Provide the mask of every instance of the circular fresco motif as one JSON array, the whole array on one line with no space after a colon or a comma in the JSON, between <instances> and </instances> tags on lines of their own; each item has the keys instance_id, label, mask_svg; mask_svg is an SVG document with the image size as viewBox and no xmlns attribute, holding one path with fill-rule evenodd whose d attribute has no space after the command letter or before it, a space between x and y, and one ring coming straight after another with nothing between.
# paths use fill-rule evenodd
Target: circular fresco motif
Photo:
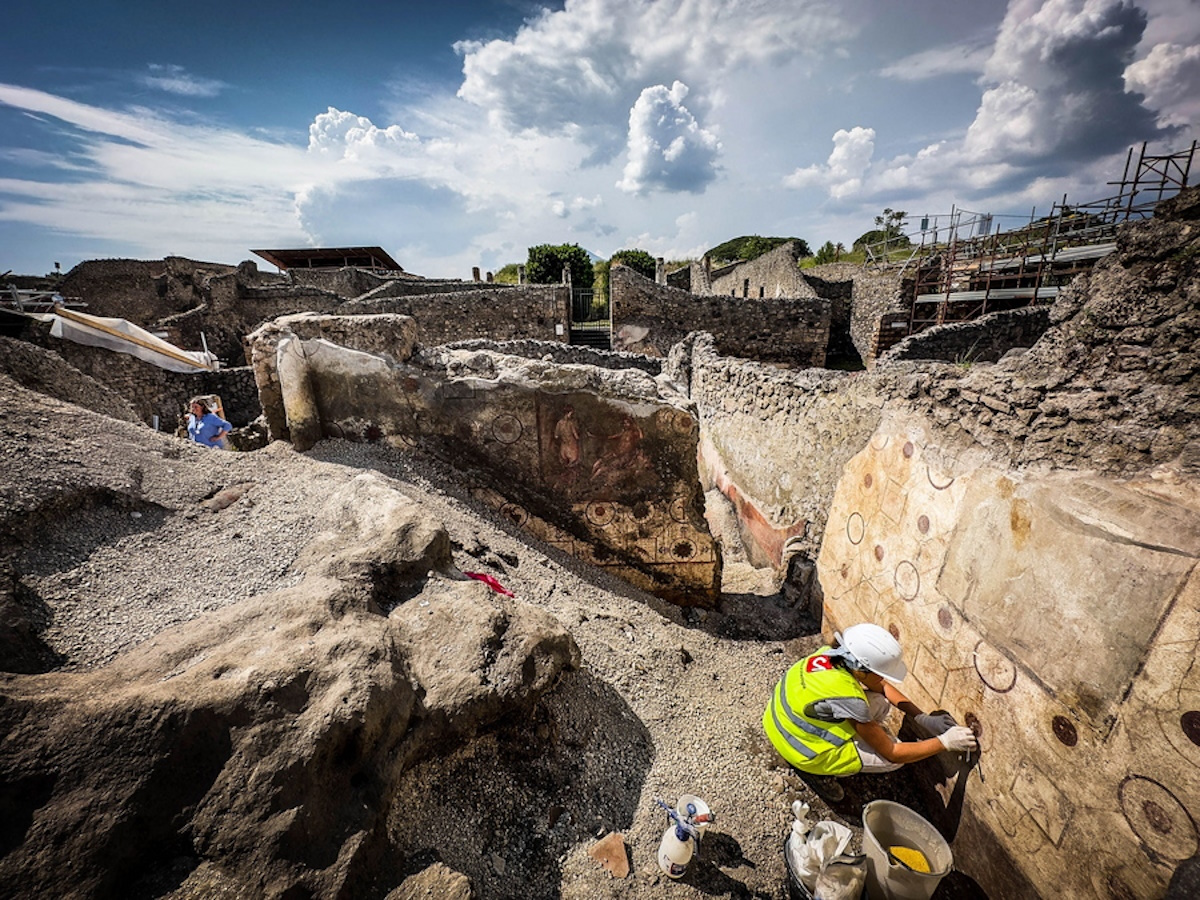
<instances>
[{"instance_id":1,"label":"circular fresco motif","mask_svg":"<svg viewBox=\"0 0 1200 900\"><path fill-rule=\"evenodd\" d=\"M1053 717L1051 725L1053 733L1060 743L1068 747L1073 747L1077 745L1078 741L1078 733L1073 723L1067 718L1061 715L1057 715Z\"/></svg>"},{"instance_id":2,"label":"circular fresco motif","mask_svg":"<svg viewBox=\"0 0 1200 900\"><path fill-rule=\"evenodd\" d=\"M876 433L871 440L871 447L877 451L881 451L887 447L890 439L887 435L883 435Z\"/></svg>"},{"instance_id":3,"label":"circular fresco motif","mask_svg":"<svg viewBox=\"0 0 1200 900\"><path fill-rule=\"evenodd\" d=\"M669 513L672 519L678 523L683 524L687 523L686 503L683 497L673 499L669 507Z\"/></svg>"},{"instance_id":4,"label":"circular fresco motif","mask_svg":"<svg viewBox=\"0 0 1200 900\"><path fill-rule=\"evenodd\" d=\"M519 440L523 433L523 426L518 418L510 414L503 414L494 419L492 425L492 433L496 440L504 444L512 444Z\"/></svg>"},{"instance_id":5,"label":"circular fresco motif","mask_svg":"<svg viewBox=\"0 0 1200 900\"><path fill-rule=\"evenodd\" d=\"M928 516L923 514L917 519L917 527L921 534L928 534L930 527L930 520Z\"/></svg>"},{"instance_id":6,"label":"circular fresco motif","mask_svg":"<svg viewBox=\"0 0 1200 900\"><path fill-rule=\"evenodd\" d=\"M1200 746L1200 711L1194 710L1190 710L1182 714L1180 718L1180 726L1185 736L1194 745Z\"/></svg>"},{"instance_id":7,"label":"circular fresco motif","mask_svg":"<svg viewBox=\"0 0 1200 900\"><path fill-rule=\"evenodd\" d=\"M1121 808L1131 828L1154 855L1169 861L1178 862L1193 856L1200 845L1195 824L1183 804L1166 788L1154 780L1139 775L1129 775L1121 784L1119 791Z\"/></svg>"},{"instance_id":8,"label":"circular fresco motif","mask_svg":"<svg viewBox=\"0 0 1200 900\"><path fill-rule=\"evenodd\" d=\"M674 424L675 430L681 434L686 435L692 432L696 424L692 416L687 413L678 410L674 415Z\"/></svg>"},{"instance_id":9,"label":"circular fresco motif","mask_svg":"<svg viewBox=\"0 0 1200 900\"><path fill-rule=\"evenodd\" d=\"M973 650L974 666L981 680L988 688L999 693L1005 693L1012 690L1017 680L1017 668L1013 662L985 641L980 641Z\"/></svg>"},{"instance_id":10,"label":"circular fresco motif","mask_svg":"<svg viewBox=\"0 0 1200 900\"><path fill-rule=\"evenodd\" d=\"M927 465L927 477L931 486L938 490L944 490L950 487L954 482L955 478L938 473L936 475L932 469Z\"/></svg>"},{"instance_id":11,"label":"circular fresco motif","mask_svg":"<svg viewBox=\"0 0 1200 900\"><path fill-rule=\"evenodd\" d=\"M945 631L949 632L953 630L955 623L955 618L949 607L943 606L938 609L937 616L937 620L940 627Z\"/></svg>"},{"instance_id":12,"label":"circular fresco motif","mask_svg":"<svg viewBox=\"0 0 1200 900\"><path fill-rule=\"evenodd\" d=\"M654 510L653 505L645 501L636 501L631 509L631 513L634 520L638 522L645 522L651 518Z\"/></svg>"},{"instance_id":13,"label":"circular fresco motif","mask_svg":"<svg viewBox=\"0 0 1200 900\"><path fill-rule=\"evenodd\" d=\"M903 445L902 451L904 458L911 458L915 451L914 445L910 440Z\"/></svg>"},{"instance_id":14,"label":"circular fresco motif","mask_svg":"<svg viewBox=\"0 0 1200 900\"><path fill-rule=\"evenodd\" d=\"M865 535L865 522L862 516L858 512L854 512L848 517L846 527L846 535L851 544L858 545L863 539Z\"/></svg>"},{"instance_id":15,"label":"circular fresco motif","mask_svg":"<svg viewBox=\"0 0 1200 900\"><path fill-rule=\"evenodd\" d=\"M1195 767L1200 768L1200 691L1185 687L1175 691L1166 692L1159 700L1160 707L1155 712L1157 723L1168 743L1185 761Z\"/></svg>"},{"instance_id":16,"label":"circular fresco motif","mask_svg":"<svg viewBox=\"0 0 1200 900\"><path fill-rule=\"evenodd\" d=\"M920 576L916 568L910 561L905 560L897 564L894 575L894 586L899 596L906 601L910 601L916 598L920 589Z\"/></svg>"},{"instance_id":17,"label":"circular fresco motif","mask_svg":"<svg viewBox=\"0 0 1200 900\"><path fill-rule=\"evenodd\" d=\"M511 503L505 503L500 508L500 513L518 526L524 526L528 519L528 512L518 505Z\"/></svg>"},{"instance_id":18,"label":"circular fresco motif","mask_svg":"<svg viewBox=\"0 0 1200 900\"><path fill-rule=\"evenodd\" d=\"M607 501L593 501L588 503L585 509L585 515L590 523L599 527L604 527L611 523L614 519L616 515L616 511L615 504Z\"/></svg>"},{"instance_id":19,"label":"circular fresco motif","mask_svg":"<svg viewBox=\"0 0 1200 900\"><path fill-rule=\"evenodd\" d=\"M695 555L696 549L692 542L685 540L679 540L672 547L672 552L675 557L679 559L688 559Z\"/></svg>"}]
</instances>

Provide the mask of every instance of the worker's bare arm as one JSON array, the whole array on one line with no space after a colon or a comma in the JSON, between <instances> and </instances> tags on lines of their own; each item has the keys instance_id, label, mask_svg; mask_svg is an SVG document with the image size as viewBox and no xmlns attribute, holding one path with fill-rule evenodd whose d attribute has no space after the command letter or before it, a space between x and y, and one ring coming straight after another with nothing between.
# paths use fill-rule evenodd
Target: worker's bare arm
<instances>
[{"instance_id":1,"label":"worker's bare arm","mask_svg":"<svg viewBox=\"0 0 1200 900\"><path fill-rule=\"evenodd\" d=\"M941 741L937 738L908 742L895 741L878 722L860 722L852 721L851 723L859 736L877 753L890 762L904 764L914 762L934 756L945 749Z\"/></svg>"}]
</instances>

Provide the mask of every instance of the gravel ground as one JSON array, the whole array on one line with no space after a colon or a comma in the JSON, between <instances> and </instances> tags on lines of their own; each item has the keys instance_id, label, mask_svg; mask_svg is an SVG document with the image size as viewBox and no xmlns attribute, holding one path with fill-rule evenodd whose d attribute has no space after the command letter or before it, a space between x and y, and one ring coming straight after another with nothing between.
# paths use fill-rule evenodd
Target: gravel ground
<instances>
[{"instance_id":1,"label":"gravel ground","mask_svg":"<svg viewBox=\"0 0 1200 900\"><path fill-rule=\"evenodd\" d=\"M450 532L460 569L491 573L521 599L551 612L572 632L582 651L583 669L567 676L529 722L511 723L458 750L415 767L398 789L390 833L410 872L437 858L470 877L478 897L563 898L787 897L782 847L795 798L808 801L816 811L855 826L861 804L832 814L794 773L781 767L762 735L759 717L769 691L790 662L819 644L815 622L783 604L771 575L747 565L729 526L731 511L718 493L709 497L709 516L725 550L724 595L717 611L686 610L670 605L540 543L477 502L453 470L403 449L326 440L304 455L281 443L253 453L215 453L18 388L0 378L13 397L0 407L0 502L9 513L0 522L12 541L18 595L43 618L46 639L69 670L96 667L165 628L298 579L290 564L317 529L323 501L359 469L371 468L393 478ZM674 801L683 793L699 794L717 815L699 856L679 882L661 876L654 859L666 820L654 799ZM632 870L616 880L588 854L598 838L615 831L623 834Z\"/></svg>"},{"instance_id":2,"label":"gravel ground","mask_svg":"<svg viewBox=\"0 0 1200 900\"><path fill-rule=\"evenodd\" d=\"M780 768L761 731L760 719L767 694L791 660L819 644L816 622L782 604L772 574L749 566L732 534L729 504L715 491L707 497L714 530L722 535L726 558L723 602L717 611L685 610L665 603L537 542L470 498L468 488L451 471L428 460L378 446L324 442L308 456L379 471L395 478L450 531L460 569L491 573L520 598L553 613L575 636L583 655L583 670L568 677L545 703L533 730L551 741L529 741L530 723L517 723L448 756L422 764L400 788L391 830L399 850L416 858L435 847L438 859L470 876L481 897L575 898L740 897L782 898L788 896L781 846L790 826L792 799L821 804L797 776ZM654 803L660 797L673 804L683 792L702 796L718 816L697 859L678 883L661 874L654 859L667 819ZM587 853L598 839L612 830L623 833L632 869L626 879L615 879Z\"/></svg>"}]
</instances>

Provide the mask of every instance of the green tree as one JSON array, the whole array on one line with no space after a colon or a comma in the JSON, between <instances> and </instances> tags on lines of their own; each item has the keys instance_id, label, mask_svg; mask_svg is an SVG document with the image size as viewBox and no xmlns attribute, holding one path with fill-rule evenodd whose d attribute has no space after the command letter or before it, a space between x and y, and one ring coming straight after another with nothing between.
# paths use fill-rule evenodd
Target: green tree
<instances>
[{"instance_id":1,"label":"green tree","mask_svg":"<svg viewBox=\"0 0 1200 900\"><path fill-rule=\"evenodd\" d=\"M839 256L837 247L831 241L827 241L816 251L815 260L818 265L834 262Z\"/></svg>"},{"instance_id":2,"label":"green tree","mask_svg":"<svg viewBox=\"0 0 1200 900\"><path fill-rule=\"evenodd\" d=\"M598 261L594 267L595 276L594 289L598 297L608 297L609 287L609 278L611 266L620 264L632 268L637 272L647 278L655 279L657 262L648 252L638 249L616 251L610 260Z\"/></svg>"},{"instance_id":3,"label":"green tree","mask_svg":"<svg viewBox=\"0 0 1200 900\"><path fill-rule=\"evenodd\" d=\"M610 262L607 260L599 260L593 265L594 277L593 289L596 297L605 298L609 297L609 284Z\"/></svg>"},{"instance_id":4,"label":"green tree","mask_svg":"<svg viewBox=\"0 0 1200 900\"><path fill-rule=\"evenodd\" d=\"M589 253L576 244L551 245L544 244L529 247L526 268L527 280L533 284L561 284L563 268L570 267L572 286L578 289L588 289L593 287L595 274Z\"/></svg>"},{"instance_id":5,"label":"green tree","mask_svg":"<svg viewBox=\"0 0 1200 900\"><path fill-rule=\"evenodd\" d=\"M876 228L863 234L855 241L853 246L856 250L877 244L885 244L885 249L899 248L911 246L911 240L902 232L907 218L907 212L885 208L881 214L875 217L874 222Z\"/></svg>"},{"instance_id":6,"label":"green tree","mask_svg":"<svg viewBox=\"0 0 1200 900\"><path fill-rule=\"evenodd\" d=\"M639 274L650 279L656 278L657 260L647 252L639 249L629 249L616 251L610 259L610 265L621 264L633 269Z\"/></svg>"}]
</instances>

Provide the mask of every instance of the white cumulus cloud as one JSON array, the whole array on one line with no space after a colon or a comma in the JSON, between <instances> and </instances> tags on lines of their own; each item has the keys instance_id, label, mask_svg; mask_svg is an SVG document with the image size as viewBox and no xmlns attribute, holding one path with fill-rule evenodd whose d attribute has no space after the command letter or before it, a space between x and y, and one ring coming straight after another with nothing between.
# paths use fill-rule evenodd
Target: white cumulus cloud
<instances>
[{"instance_id":1,"label":"white cumulus cloud","mask_svg":"<svg viewBox=\"0 0 1200 900\"><path fill-rule=\"evenodd\" d=\"M309 151L326 156L354 158L366 152L381 149L402 150L411 148L420 142L417 136L406 131L396 124L380 129L367 118L329 107L326 112L317 115L309 128Z\"/></svg>"},{"instance_id":2,"label":"white cumulus cloud","mask_svg":"<svg viewBox=\"0 0 1200 900\"><path fill-rule=\"evenodd\" d=\"M569 0L561 11L546 11L526 23L513 38L455 44L463 59L463 80L457 96L484 110L492 122L514 131L531 129L548 134L570 132L592 147L595 161L610 159L622 150L610 125L634 105L646 84L667 84L679 79L691 87L694 98L714 95L730 73L746 66L767 66L799 56L821 56L857 34L858 24L835 3L822 0L784 3L768 0Z\"/></svg>"},{"instance_id":3,"label":"white cumulus cloud","mask_svg":"<svg viewBox=\"0 0 1200 900\"><path fill-rule=\"evenodd\" d=\"M954 190L977 196L1004 190L1032 177L1055 178L1077 172L1094 162L1121 153L1131 145L1163 136L1154 113L1126 88L1130 78L1148 77L1151 71L1129 66L1147 26L1147 13L1129 0L1011 0L980 80L983 90L975 116L960 139L941 140L916 154L901 155L876 166L865 189L876 192Z\"/></svg>"},{"instance_id":4,"label":"white cumulus cloud","mask_svg":"<svg viewBox=\"0 0 1200 900\"><path fill-rule=\"evenodd\" d=\"M870 166L874 150L875 133L873 129L856 126L848 131L844 129L838 130L833 137L834 148L825 164L799 168L783 180L784 184L791 188L825 187L832 198L839 199L852 195L862 187L863 177Z\"/></svg>"},{"instance_id":5,"label":"white cumulus cloud","mask_svg":"<svg viewBox=\"0 0 1200 900\"><path fill-rule=\"evenodd\" d=\"M1162 43L1153 47L1146 57L1131 64L1124 72L1126 90L1144 94L1147 104L1158 112L1159 122L1165 125L1186 125L1197 126L1200 122L1200 44L1185 46L1173 43Z\"/></svg>"},{"instance_id":6,"label":"white cumulus cloud","mask_svg":"<svg viewBox=\"0 0 1200 900\"><path fill-rule=\"evenodd\" d=\"M1012 0L983 75L988 86L964 144L965 153L974 161L1044 162L1054 157L1063 163L1117 151L1155 134L1154 115L1125 90L1124 72L1146 28L1147 13L1128 0Z\"/></svg>"},{"instance_id":7,"label":"white cumulus cloud","mask_svg":"<svg viewBox=\"0 0 1200 900\"><path fill-rule=\"evenodd\" d=\"M698 193L716 177L716 167L721 145L716 136L701 126L683 103L688 93L688 86L676 80L669 90L662 84L644 89L629 113L628 160L617 186L626 193L639 194L655 191Z\"/></svg>"}]
</instances>

